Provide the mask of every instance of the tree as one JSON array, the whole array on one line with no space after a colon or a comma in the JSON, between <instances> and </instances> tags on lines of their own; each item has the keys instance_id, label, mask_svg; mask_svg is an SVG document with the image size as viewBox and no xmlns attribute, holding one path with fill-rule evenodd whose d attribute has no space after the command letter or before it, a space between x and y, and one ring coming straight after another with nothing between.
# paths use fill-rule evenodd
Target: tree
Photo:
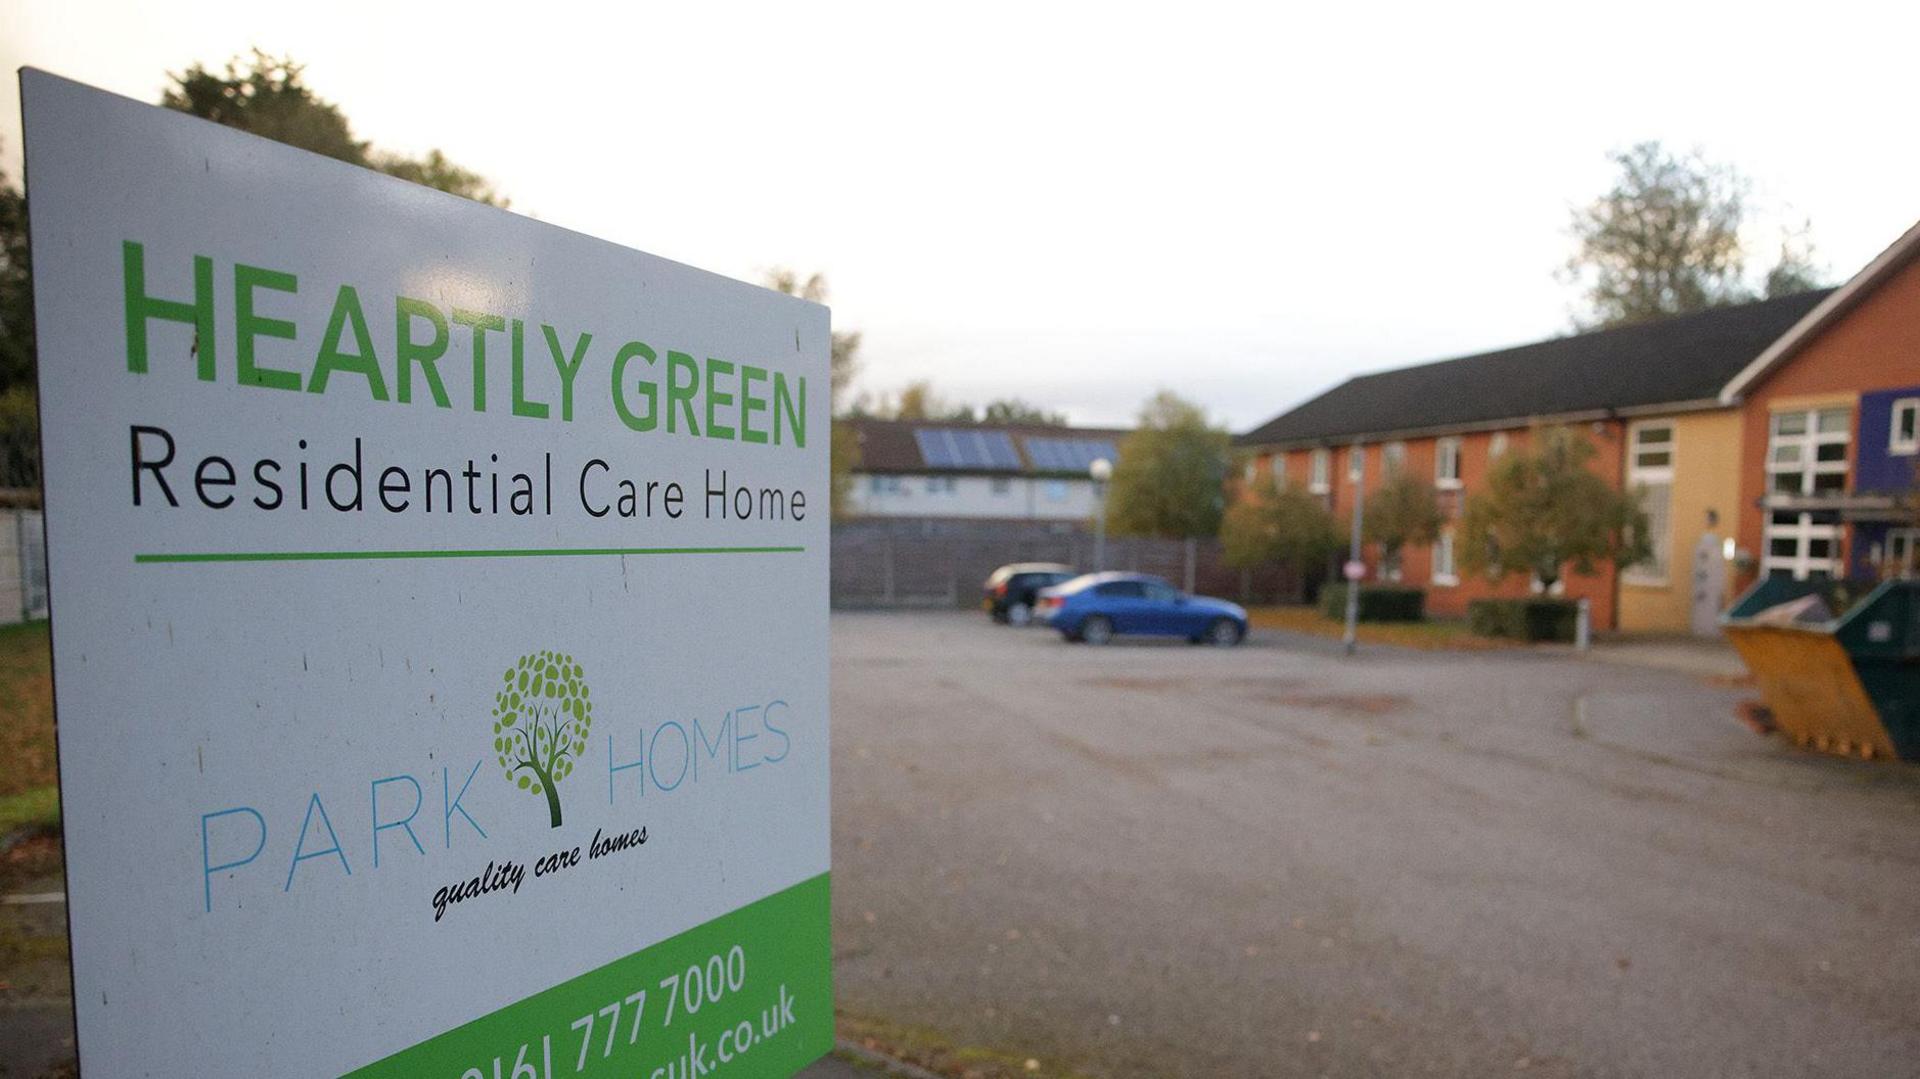
<instances>
[{"instance_id":1,"label":"tree","mask_svg":"<svg viewBox=\"0 0 1920 1079\"><path fill-rule=\"evenodd\" d=\"M1002 398L988 402L979 413L981 424L1050 427L1066 427L1069 421L1065 414L1047 410L1018 398Z\"/></svg>"},{"instance_id":2,"label":"tree","mask_svg":"<svg viewBox=\"0 0 1920 1079\"><path fill-rule=\"evenodd\" d=\"M1342 544L1339 528L1323 502L1297 485L1289 485L1272 496L1256 489L1243 492L1227 510L1221 523L1222 561L1234 568L1250 570L1274 563L1304 573L1325 565Z\"/></svg>"},{"instance_id":3,"label":"tree","mask_svg":"<svg viewBox=\"0 0 1920 1079\"><path fill-rule=\"evenodd\" d=\"M1578 573L1589 574L1602 560L1624 568L1652 556L1645 513L1640 509L1638 492L1617 492L1587 466L1595 451L1591 443L1567 427L1541 430L1528 450L1511 450L1500 458L1483 490L1468 497L1462 514L1457 551L1459 564L1467 573L1529 573L1550 589L1570 563Z\"/></svg>"},{"instance_id":4,"label":"tree","mask_svg":"<svg viewBox=\"0 0 1920 1079\"><path fill-rule=\"evenodd\" d=\"M524 655L506 670L493 712L494 749L509 781L534 795L544 795L550 812L550 827L557 828L562 824L562 812L556 786L569 775L587 745L593 711L580 665L570 656L552 650Z\"/></svg>"},{"instance_id":5,"label":"tree","mask_svg":"<svg viewBox=\"0 0 1920 1079\"><path fill-rule=\"evenodd\" d=\"M1163 390L1143 406L1137 429L1123 440L1114 468L1108 500L1109 521L1115 533L1187 538L1217 535L1220 529L1223 506L1223 484L1228 468L1230 440L1226 430L1210 425L1202 408Z\"/></svg>"},{"instance_id":6,"label":"tree","mask_svg":"<svg viewBox=\"0 0 1920 1079\"><path fill-rule=\"evenodd\" d=\"M1583 290L1589 314L1577 322L1582 329L1627 325L1820 286L1819 274L1812 263L1804 232L1782 244L1780 261L1755 287L1747 281L1747 254L1740 235L1748 220L1748 181L1735 170L1707 162L1697 153L1676 156L1655 140L1609 155L1620 172L1612 188L1590 205L1573 211L1572 231L1579 247L1565 266L1565 277Z\"/></svg>"},{"instance_id":7,"label":"tree","mask_svg":"<svg viewBox=\"0 0 1920 1079\"><path fill-rule=\"evenodd\" d=\"M831 391L834 415L841 415L845 404L845 397L859 366L858 353L863 339L858 331L832 330L830 336L830 363ZM816 272L803 279L792 268L776 267L763 274L763 284L769 289L816 303L827 304L829 296L828 284L824 274Z\"/></svg>"},{"instance_id":8,"label":"tree","mask_svg":"<svg viewBox=\"0 0 1920 1079\"><path fill-rule=\"evenodd\" d=\"M1401 550L1408 544L1425 545L1435 541L1444 522L1433 486L1402 469L1388 473L1379 489L1366 498L1363 528L1365 539L1380 546L1382 566L1397 565Z\"/></svg>"},{"instance_id":9,"label":"tree","mask_svg":"<svg viewBox=\"0 0 1920 1079\"><path fill-rule=\"evenodd\" d=\"M163 91L161 105L358 166L367 164L368 144L354 138L348 120L339 107L316 96L303 82L304 67L287 58L275 58L255 47L249 63L235 56L220 74L197 62L181 73L168 73L173 84Z\"/></svg>"},{"instance_id":10,"label":"tree","mask_svg":"<svg viewBox=\"0 0 1920 1079\"><path fill-rule=\"evenodd\" d=\"M508 204L483 177L450 161L436 148L420 159L370 149L370 143L355 138L348 119L338 106L317 96L304 82L304 67L288 57L276 58L256 48L249 59L236 57L217 73L197 62L183 72L168 74L173 83L162 92L161 105L300 148L358 165L476 201L504 207Z\"/></svg>"},{"instance_id":11,"label":"tree","mask_svg":"<svg viewBox=\"0 0 1920 1079\"><path fill-rule=\"evenodd\" d=\"M1810 226L1803 226L1799 231L1783 233L1777 261L1764 279L1763 292L1765 297L1771 299L1819 288L1824 285L1824 274L1816 262L1813 244L1809 238Z\"/></svg>"},{"instance_id":12,"label":"tree","mask_svg":"<svg viewBox=\"0 0 1920 1079\"><path fill-rule=\"evenodd\" d=\"M1621 172L1613 187L1594 203L1573 213L1573 232L1580 246L1565 269L1584 289L1590 312L1588 327L1625 325L1704 309L1745 298L1739 231L1745 217L1746 180L1731 170L1709 164L1695 155L1677 157L1653 140L1609 156Z\"/></svg>"},{"instance_id":13,"label":"tree","mask_svg":"<svg viewBox=\"0 0 1920 1079\"><path fill-rule=\"evenodd\" d=\"M496 192L491 183L479 174L452 162L438 149L431 149L425 157L418 159L387 153L376 154L371 161L373 167L395 177L475 201L504 208L508 205L508 200Z\"/></svg>"},{"instance_id":14,"label":"tree","mask_svg":"<svg viewBox=\"0 0 1920 1079\"><path fill-rule=\"evenodd\" d=\"M0 171L0 391L24 385L31 391L35 370L34 333L25 199Z\"/></svg>"},{"instance_id":15,"label":"tree","mask_svg":"<svg viewBox=\"0 0 1920 1079\"><path fill-rule=\"evenodd\" d=\"M853 474L860 460L860 448L856 431L840 420L845 411L844 401L858 367L861 335L858 331L831 330L830 335L830 396L832 421L830 447L830 512L835 519L843 518L850 512ZM792 269L776 268L764 273L763 282L769 289L817 303L826 303L829 295L826 278L818 271L803 279Z\"/></svg>"},{"instance_id":16,"label":"tree","mask_svg":"<svg viewBox=\"0 0 1920 1079\"><path fill-rule=\"evenodd\" d=\"M950 413L949 407L935 392L930 381L922 379L911 382L901 389L894 401L891 411L893 419L927 421L947 418Z\"/></svg>"}]
</instances>

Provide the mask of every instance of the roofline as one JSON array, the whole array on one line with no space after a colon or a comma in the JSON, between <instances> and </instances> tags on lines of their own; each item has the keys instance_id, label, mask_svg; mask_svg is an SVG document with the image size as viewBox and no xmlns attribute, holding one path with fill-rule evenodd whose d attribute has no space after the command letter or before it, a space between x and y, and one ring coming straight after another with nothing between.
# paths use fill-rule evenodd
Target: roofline
<instances>
[{"instance_id":1,"label":"roofline","mask_svg":"<svg viewBox=\"0 0 1920 1079\"><path fill-rule=\"evenodd\" d=\"M1715 398L1702 398L1685 401L1518 417L1508 417L1470 423L1361 432L1340 435L1314 436L1259 442L1237 442L1239 449L1291 449L1366 444L1404 439L1488 432L1545 425L1553 425L1717 410L1728 407Z\"/></svg>"},{"instance_id":2,"label":"roofline","mask_svg":"<svg viewBox=\"0 0 1920 1079\"><path fill-rule=\"evenodd\" d=\"M1088 472L1084 470L1003 469L969 468L939 468L922 464L918 466L867 466L857 462L848 472L861 475L938 476L989 478L1075 479L1092 482Z\"/></svg>"},{"instance_id":3,"label":"roofline","mask_svg":"<svg viewBox=\"0 0 1920 1079\"><path fill-rule=\"evenodd\" d=\"M934 429L960 431L997 431L1024 437L1058 437L1062 438L1103 436L1122 438L1134 432L1133 428L1070 425L1066 426L1053 426L1017 423L997 423L948 420L923 420L884 418L869 416L842 416L834 418L834 422L856 426L887 426L914 429Z\"/></svg>"},{"instance_id":4,"label":"roofline","mask_svg":"<svg viewBox=\"0 0 1920 1079\"><path fill-rule=\"evenodd\" d=\"M1920 252L1920 223L1919 221L1865 267L1832 293L1757 357L1722 389L1718 399L1723 406L1737 405L1747 390L1788 360L1835 321L1848 312L1883 282Z\"/></svg>"}]
</instances>

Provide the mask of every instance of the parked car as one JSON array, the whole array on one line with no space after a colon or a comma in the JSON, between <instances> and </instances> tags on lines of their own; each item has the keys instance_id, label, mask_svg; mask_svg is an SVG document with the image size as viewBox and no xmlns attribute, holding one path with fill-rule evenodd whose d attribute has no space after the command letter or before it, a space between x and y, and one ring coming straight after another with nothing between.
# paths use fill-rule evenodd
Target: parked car
<instances>
[{"instance_id":1,"label":"parked car","mask_svg":"<svg viewBox=\"0 0 1920 1079\"><path fill-rule=\"evenodd\" d=\"M1247 631L1247 617L1244 608L1221 599L1185 594L1161 578L1137 573L1108 572L1085 575L1042 591L1034 614L1069 640L1104 645L1116 635L1129 634L1186 637L1190 642L1230 646L1240 643Z\"/></svg>"},{"instance_id":2,"label":"parked car","mask_svg":"<svg viewBox=\"0 0 1920 1079\"><path fill-rule=\"evenodd\" d=\"M1073 579L1079 573L1074 567L1051 563L1018 563L1001 566L986 580L983 606L995 621L1023 627L1030 622L1036 598L1040 590Z\"/></svg>"}]
</instances>

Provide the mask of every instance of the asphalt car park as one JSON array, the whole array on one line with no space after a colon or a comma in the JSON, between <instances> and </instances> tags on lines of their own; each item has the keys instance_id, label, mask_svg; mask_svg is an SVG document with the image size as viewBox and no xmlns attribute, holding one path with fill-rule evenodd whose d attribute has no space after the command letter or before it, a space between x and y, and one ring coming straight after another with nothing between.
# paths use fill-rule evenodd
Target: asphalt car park
<instances>
[{"instance_id":1,"label":"asphalt car park","mask_svg":"<svg viewBox=\"0 0 1920 1079\"><path fill-rule=\"evenodd\" d=\"M1809 757L1739 726L1733 707L1752 690L1678 673L1594 663L1562 654L1363 651L1347 660L1336 643L1254 631L1240 649L1193 648L1180 641L1123 638L1102 649L1066 644L1055 633L995 625L979 613L839 613L833 618L835 985L842 1006L1110 1076L1425 1075L1703 1076L1911 1074L1920 1055L1920 945L1910 914L1920 863L1920 768Z\"/></svg>"}]
</instances>

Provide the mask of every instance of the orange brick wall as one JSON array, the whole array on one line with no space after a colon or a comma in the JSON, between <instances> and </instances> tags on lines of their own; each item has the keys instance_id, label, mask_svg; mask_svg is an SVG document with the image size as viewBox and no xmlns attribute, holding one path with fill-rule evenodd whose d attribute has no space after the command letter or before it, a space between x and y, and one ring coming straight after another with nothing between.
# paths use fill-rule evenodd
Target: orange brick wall
<instances>
[{"instance_id":1,"label":"orange brick wall","mask_svg":"<svg viewBox=\"0 0 1920 1079\"><path fill-rule=\"evenodd\" d=\"M1910 263L1758 384L1749 388L1743 407L1743 452L1738 540L1741 547L1758 555L1763 545L1764 515L1758 504L1767 491L1766 465L1770 416L1776 402L1827 395L1850 395L1920 384L1920 262ZM1858 410L1855 406L1852 454L1860 453ZM1747 573L1739 583L1743 588L1755 574Z\"/></svg>"},{"instance_id":2,"label":"orange brick wall","mask_svg":"<svg viewBox=\"0 0 1920 1079\"><path fill-rule=\"evenodd\" d=\"M1510 574L1497 582L1460 573L1459 585L1437 585L1432 582L1432 550L1425 547L1410 547L1402 551L1402 583L1427 589L1427 610L1438 618L1465 618L1469 601L1482 598L1523 598L1530 592L1528 579ZM1442 512L1449 518L1457 520L1464 497L1483 486L1489 471L1492 431L1462 435L1461 490L1440 492ZM1595 628L1616 629L1616 571L1603 564L1594 575L1568 574L1565 583L1566 597L1589 599ZM1591 467L1617 489L1622 475L1624 425L1616 420L1578 426L1598 448ZM1334 447L1331 455L1329 504L1345 536L1350 526L1353 490L1349 477L1352 447ZM1436 472L1437 437L1406 438L1405 469L1432 484ZM1311 474L1311 450L1286 450L1285 481L1305 489ZM1371 493L1383 480L1383 442L1365 444L1365 487ZM1256 482L1272 487L1272 455L1263 455L1256 466ZM1507 430L1509 450L1526 446L1532 436L1527 428ZM1375 545L1368 545L1365 557L1371 574L1378 572L1380 555Z\"/></svg>"}]
</instances>

